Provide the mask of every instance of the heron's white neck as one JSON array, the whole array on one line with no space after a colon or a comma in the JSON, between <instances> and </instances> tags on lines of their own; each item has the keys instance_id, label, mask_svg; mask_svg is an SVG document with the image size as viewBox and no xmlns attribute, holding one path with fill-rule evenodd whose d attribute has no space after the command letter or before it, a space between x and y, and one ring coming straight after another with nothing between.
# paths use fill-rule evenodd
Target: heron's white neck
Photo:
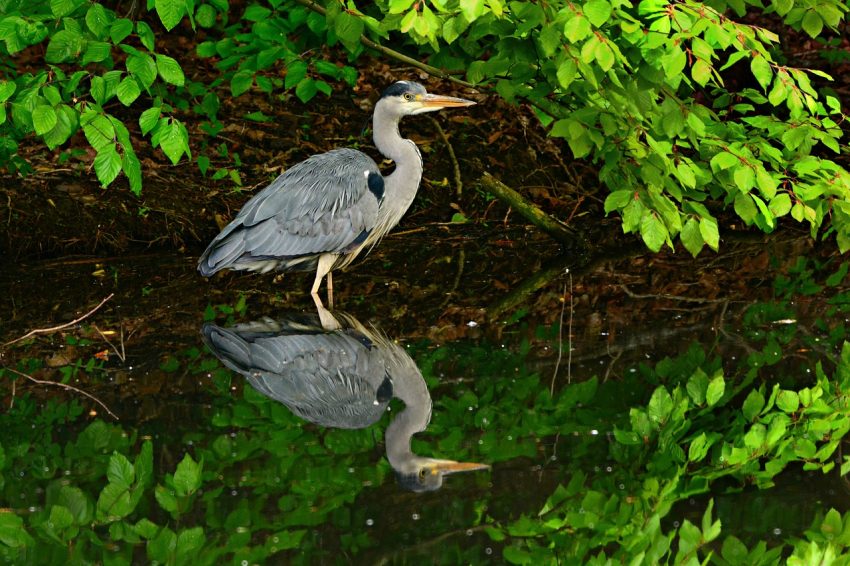
<instances>
[{"instance_id":1,"label":"heron's white neck","mask_svg":"<svg viewBox=\"0 0 850 566\"><path fill-rule=\"evenodd\" d=\"M381 223L386 225L387 231L396 225L407 210L415 197L421 180L423 168L420 152L412 141L401 136L398 129L399 116L392 114L380 100L376 106L373 117L373 137L376 147L382 154L395 162L395 171L384 178L385 199L381 207Z\"/></svg>"},{"instance_id":2,"label":"heron's white neck","mask_svg":"<svg viewBox=\"0 0 850 566\"><path fill-rule=\"evenodd\" d=\"M430 420L432 403L424 379L412 360L408 358L407 363L390 374L393 382L393 396L405 402L405 409L397 415L386 429L385 438L387 457L393 469L401 471L418 458L412 451L410 445L412 436L425 429Z\"/></svg>"}]
</instances>

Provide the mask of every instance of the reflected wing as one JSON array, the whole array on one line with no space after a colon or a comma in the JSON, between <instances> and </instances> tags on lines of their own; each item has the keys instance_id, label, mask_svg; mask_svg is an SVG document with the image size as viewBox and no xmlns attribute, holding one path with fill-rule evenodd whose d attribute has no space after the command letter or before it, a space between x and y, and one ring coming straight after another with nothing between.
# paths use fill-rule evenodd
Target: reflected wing
<instances>
[{"instance_id":1,"label":"reflected wing","mask_svg":"<svg viewBox=\"0 0 850 566\"><path fill-rule=\"evenodd\" d=\"M201 257L198 268L205 277L222 269L270 269L274 267L287 268L302 262L304 258L325 253L344 253L363 241L375 226L379 202L383 197L383 179L374 161L364 153L351 149L338 149L322 154L316 155L292 167L246 203L234 220L216 237Z\"/></svg>"},{"instance_id":2,"label":"reflected wing","mask_svg":"<svg viewBox=\"0 0 850 566\"><path fill-rule=\"evenodd\" d=\"M265 335L255 332L247 340L238 332L207 323L203 329L204 338L212 351L226 366L244 375L252 386L264 395L283 403L300 417L320 425L341 428L360 428L370 425L380 418L392 395L392 385L378 350L369 348L361 341L345 333L285 335L270 333Z\"/></svg>"}]
</instances>

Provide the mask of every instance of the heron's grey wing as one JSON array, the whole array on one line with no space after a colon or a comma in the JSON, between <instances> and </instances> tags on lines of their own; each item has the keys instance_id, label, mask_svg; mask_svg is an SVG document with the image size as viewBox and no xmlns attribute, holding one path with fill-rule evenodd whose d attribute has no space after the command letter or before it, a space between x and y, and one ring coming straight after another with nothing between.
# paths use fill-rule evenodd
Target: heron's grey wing
<instances>
[{"instance_id":1,"label":"heron's grey wing","mask_svg":"<svg viewBox=\"0 0 850 566\"><path fill-rule=\"evenodd\" d=\"M204 326L204 337L211 350L228 367L246 376L250 384L261 393L284 404L300 417L320 425L341 428L360 428L371 425L381 417L392 395L392 385L382 361L374 356L359 340L343 333L255 336L249 342L232 329L224 329L209 324Z\"/></svg>"},{"instance_id":2,"label":"heron's grey wing","mask_svg":"<svg viewBox=\"0 0 850 566\"><path fill-rule=\"evenodd\" d=\"M250 264L251 260L285 259L327 253L344 253L363 241L376 224L379 203L383 197L383 179L375 162L362 152L351 149L337 149L323 154L315 155L292 167L247 202L235 218L212 242L201 258L199 268L205 276L225 268L240 268L240 263Z\"/></svg>"}]
</instances>

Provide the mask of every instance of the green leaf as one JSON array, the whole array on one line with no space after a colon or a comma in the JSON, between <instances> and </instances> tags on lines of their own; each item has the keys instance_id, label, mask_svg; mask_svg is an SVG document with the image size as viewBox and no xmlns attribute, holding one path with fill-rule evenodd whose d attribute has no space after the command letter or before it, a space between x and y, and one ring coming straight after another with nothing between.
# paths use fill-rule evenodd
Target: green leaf
<instances>
[{"instance_id":1,"label":"green leaf","mask_svg":"<svg viewBox=\"0 0 850 566\"><path fill-rule=\"evenodd\" d=\"M183 86L185 81L184 74L179 64L175 59L165 55L156 54L156 63L157 71L164 81L177 86Z\"/></svg>"},{"instance_id":2,"label":"green leaf","mask_svg":"<svg viewBox=\"0 0 850 566\"><path fill-rule=\"evenodd\" d=\"M115 138L115 130L113 125L109 119L105 116L92 111L87 111L81 118L81 122L84 134L92 147L99 152L105 147L113 145Z\"/></svg>"},{"instance_id":3,"label":"green leaf","mask_svg":"<svg viewBox=\"0 0 850 566\"><path fill-rule=\"evenodd\" d=\"M0 542L7 546L12 548L27 547L33 546L34 542L32 538L27 532L24 526L22 518L10 512L0 512Z\"/></svg>"},{"instance_id":4,"label":"green leaf","mask_svg":"<svg viewBox=\"0 0 850 566\"><path fill-rule=\"evenodd\" d=\"M662 246L666 241L668 237L668 232L666 227L656 213L652 212L648 212L642 217L640 228L640 232L643 240L647 247L654 252L658 252Z\"/></svg>"},{"instance_id":5,"label":"green leaf","mask_svg":"<svg viewBox=\"0 0 850 566\"><path fill-rule=\"evenodd\" d=\"M159 484L155 489L154 492L155 499L164 510L172 514L176 514L178 510L178 503L175 494L173 493L167 488Z\"/></svg>"},{"instance_id":6,"label":"green leaf","mask_svg":"<svg viewBox=\"0 0 850 566\"><path fill-rule=\"evenodd\" d=\"M755 219L758 213L756 205L751 196L745 193L737 193L734 202L734 210L738 215L747 225L751 225Z\"/></svg>"},{"instance_id":7,"label":"green leaf","mask_svg":"<svg viewBox=\"0 0 850 566\"><path fill-rule=\"evenodd\" d=\"M697 59L693 65L691 71L691 75L694 81L700 85L705 86L711 78L711 66L704 59Z\"/></svg>"},{"instance_id":8,"label":"green leaf","mask_svg":"<svg viewBox=\"0 0 850 566\"><path fill-rule=\"evenodd\" d=\"M659 386L654 391L647 406L647 410L650 418L656 423L661 424L665 422L673 410L674 405L671 395L663 386Z\"/></svg>"},{"instance_id":9,"label":"green leaf","mask_svg":"<svg viewBox=\"0 0 850 566\"><path fill-rule=\"evenodd\" d=\"M178 465L177 469L174 475L174 485L178 495L183 496L193 493L201 486L201 473L203 465L203 460L199 463L194 461L190 454L186 454L183 459Z\"/></svg>"},{"instance_id":10,"label":"green leaf","mask_svg":"<svg viewBox=\"0 0 850 566\"><path fill-rule=\"evenodd\" d=\"M606 215L612 211L622 209L634 198L634 192L630 190L619 190L611 193L607 196L604 205L604 210Z\"/></svg>"},{"instance_id":11,"label":"green leaf","mask_svg":"<svg viewBox=\"0 0 850 566\"><path fill-rule=\"evenodd\" d=\"M142 184L141 164L137 156L129 148L125 147L121 163L122 170L128 179L131 192L138 196L141 194ZM136 466L136 473L139 478L139 482L142 483L142 477L138 469L139 465L137 458ZM146 446L151 445L147 441ZM150 478L150 474L146 477ZM143 457L140 454L139 458Z\"/></svg>"},{"instance_id":12,"label":"green leaf","mask_svg":"<svg viewBox=\"0 0 850 566\"><path fill-rule=\"evenodd\" d=\"M10 81L0 81L0 102L4 102L10 98L13 93L15 92L17 87L15 82Z\"/></svg>"},{"instance_id":13,"label":"green leaf","mask_svg":"<svg viewBox=\"0 0 850 566\"><path fill-rule=\"evenodd\" d=\"M733 173L733 178L736 185L739 190L744 193L748 192L755 184L756 174L751 166L744 164L739 164L735 169Z\"/></svg>"},{"instance_id":14,"label":"green leaf","mask_svg":"<svg viewBox=\"0 0 850 566\"><path fill-rule=\"evenodd\" d=\"M155 537L149 540L147 544L147 555L150 560L163 564L169 564L173 562L172 557L176 550L177 544L177 537L175 533L167 527L162 527L158 532Z\"/></svg>"},{"instance_id":15,"label":"green leaf","mask_svg":"<svg viewBox=\"0 0 850 566\"><path fill-rule=\"evenodd\" d=\"M157 74L157 66L153 58L144 53L136 53L129 56L126 61L126 67L129 73L138 79L139 83L144 89L148 89L152 85L156 78Z\"/></svg>"},{"instance_id":16,"label":"green leaf","mask_svg":"<svg viewBox=\"0 0 850 566\"><path fill-rule=\"evenodd\" d=\"M121 170L121 159L114 144L109 144L98 151L94 161L94 169L101 184L104 188L113 182Z\"/></svg>"},{"instance_id":17,"label":"green leaf","mask_svg":"<svg viewBox=\"0 0 850 566\"><path fill-rule=\"evenodd\" d=\"M217 14L214 8L208 4L203 4L197 8L195 16L198 25L204 28L210 28L215 25Z\"/></svg>"},{"instance_id":18,"label":"green leaf","mask_svg":"<svg viewBox=\"0 0 850 566\"><path fill-rule=\"evenodd\" d=\"M813 8L807 10L802 20L802 28L812 38L819 36L823 28L824 23L820 14Z\"/></svg>"},{"instance_id":19,"label":"green leaf","mask_svg":"<svg viewBox=\"0 0 850 566\"><path fill-rule=\"evenodd\" d=\"M185 0L154 0L155 9L163 25L169 32L181 21L186 10ZM149 50L153 50L151 46Z\"/></svg>"},{"instance_id":20,"label":"green leaf","mask_svg":"<svg viewBox=\"0 0 850 566\"><path fill-rule=\"evenodd\" d=\"M242 71L235 73L231 79L230 85L232 94L235 97L239 96L249 90L253 84L254 78L254 73L247 71Z\"/></svg>"},{"instance_id":21,"label":"green leaf","mask_svg":"<svg viewBox=\"0 0 850 566\"><path fill-rule=\"evenodd\" d=\"M159 145L163 151L175 166L177 164L184 153L189 154L188 139L188 134L183 124L176 119L171 118L169 123L164 126L159 138Z\"/></svg>"},{"instance_id":22,"label":"green leaf","mask_svg":"<svg viewBox=\"0 0 850 566\"><path fill-rule=\"evenodd\" d=\"M202 548L206 540L202 527L194 527L180 532L177 539L176 548L176 558L175 562L178 564L185 564L192 563L196 552Z\"/></svg>"},{"instance_id":23,"label":"green leaf","mask_svg":"<svg viewBox=\"0 0 850 566\"><path fill-rule=\"evenodd\" d=\"M766 92L770 84L773 77L773 73L770 64L764 56L759 54L754 56L750 63L750 69L756 79L762 88L762 90Z\"/></svg>"},{"instance_id":24,"label":"green leaf","mask_svg":"<svg viewBox=\"0 0 850 566\"><path fill-rule=\"evenodd\" d=\"M110 27L113 16L107 13L104 7L98 3L92 3L86 15L85 20L87 26L94 36L100 39L105 37Z\"/></svg>"},{"instance_id":25,"label":"green leaf","mask_svg":"<svg viewBox=\"0 0 850 566\"><path fill-rule=\"evenodd\" d=\"M35 107L32 113L32 121L36 134L43 135L47 133L55 127L58 121L56 112L53 107L46 105L40 105Z\"/></svg>"},{"instance_id":26,"label":"green leaf","mask_svg":"<svg viewBox=\"0 0 850 566\"><path fill-rule=\"evenodd\" d=\"M591 0L583 5L583 11L588 20L596 27L600 27L610 18L612 11L612 5L606 0Z\"/></svg>"},{"instance_id":27,"label":"green leaf","mask_svg":"<svg viewBox=\"0 0 850 566\"><path fill-rule=\"evenodd\" d=\"M693 257L696 257L702 249L704 245L704 241L699 228L699 223L695 218L691 217L685 223L680 234L680 238L684 246Z\"/></svg>"},{"instance_id":28,"label":"green leaf","mask_svg":"<svg viewBox=\"0 0 850 566\"><path fill-rule=\"evenodd\" d=\"M742 408L743 414L747 421L752 422L761 412L765 404L765 399L763 395L760 391L753 389L750 392L744 402Z\"/></svg>"},{"instance_id":29,"label":"green leaf","mask_svg":"<svg viewBox=\"0 0 850 566\"><path fill-rule=\"evenodd\" d=\"M414 2L414 0L389 0L389 14L400 14L406 12L410 9Z\"/></svg>"},{"instance_id":30,"label":"green leaf","mask_svg":"<svg viewBox=\"0 0 850 566\"><path fill-rule=\"evenodd\" d=\"M146 135L154 129L159 121L161 114L161 107L155 106L143 111L139 119L139 124L143 135Z\"/></svg>"},{"instance_id":31,"label":"green leaf","mask_svg":"<svg viewBox=\"0 0 850 566\"><path fill-rule=\"evenodd\" d=\"M267 19L272 11L258 4L253 4L248 6L243 14L242 18L248 21L259 22Z\"/></svg>"},{"instance_id":32,"label":"green leaf","mask_svg":"<svg viewBox=\"0 0 850 566\"><path fill-rule=\"evenodd\" d=\"M780 217L789 213L792 207L792 203L789 195L785 192L778 194L769 202L768 207L774 217Z\"/></svg>"},{"instance_id":33,"label":"green leaf","mask_svg":"<svg viewBox=\"0 0 850 566\"><path fill-rule=\"evenodd\" d=\"M799 408L799 399L798 395L795 391L787 390L781 390L777 396L776 401L776 406L783 411L787 413L795 413Z\"/></svg>"},{"instance_id":34,"label":"green leaf","mask_svg":"<svg viewBox=\"0 0 850 566\"><path fill-rule=\"evenodd\" d=\"M131 76L126 76L119 84L117 90L117 96L120 102L126 106L129 106L137 99L141 92L141 90L136 79Z\"/></svg>"},{"instance_id":35,"label":"green leaf","mask_svg":"<svg viewBox=\"0 0 850 566\"><path fill-rule=\"evenodd\" d=\"M719 248L719 232L716 220L712 218L701 218L699 222L700 232L706 244L714 250L717 251Z\"/></svg>"},{"instance_id":36,"label":"green leaf","mask_svg":"<svg viewBox=\"0 0 850 566\"><path fill-rule=\"evenodd\" d=\"M577 14L567 21L564 26L564 35L569 41L571 43L575 44L582 40L592 33L592 29L589 19L580 14Z\"/></svg>"},{"instance_id":37,"label":"green leaf","mask_svg":"<svg viewBox=\"0 0 850 566\"><path fill-rule=\"evenodd\" d=\"M460 0L460 8L463 15L468 22L473 22L480 17L486 12L486 8L484 0Z\"/></svg>"},{"instance_id":38,"label":"green leaf","mask_svg":"<svg viewBox=\"0 0 850 566\"><path fill-rule=\"evenodd\" d=\"M334 21L334 30L342 43L351 51L356 50L360 44L360 37L364 30L364 23L362 19L347 12L340 12Z\"/></svg>"},{"instance_id":39,"label":"green leaf","mask_svg":"<svg viewBox=\"0 0 850 566\"><path fill-rule=\"evenodd\" d=\"M109 482L117 484L127 488L134 482L135 476L134 468L127 458L116 451L111 455L107 468L107 477Z\"/></svg>"},{"instance_id":40,"label":"green leaf","mask_svg":"<svg viewBox=\"0 0 850 566\"><path fill-rule=\"evenodd\" d=\"M297 84L295 92L300 101L305 103L312 99L317 92L317 88L313 79L306 78Z\"/></svg>"},{"instance_id":41,"label":"green leaf","mask_svg":"<svg viewBox=\"0 0 850 566\"><path fill-rule=\"evenodd\" d=\"M73 0L50 0L51 11L54 17L58 19L70 14L83 3Z\"/></svg>"},{"instance_id":42,"label":"green leaf","mask_svg":"<svg viewBox=\"0 0 850 566\"><path fill-rule=\"evenodd\" d=\"M132 33L133 28L133 24L131 20L124 18L119 18L112 22L109 33L111 41L116 44L121 42Z\"/></svg>"},{"instance_id":43,"label":"green leaf","mask_svg":"<svg viewBox=\"0 0 850 566\"><path fill-rule=\"evenodd\" d=\"M706 393L706 401L708 406L713 406L721 399L725 391L725 381L721 374L710 380Z\"/></svg>"},{"instance_id":44,"label":"green leaf","mask_svg":"<svg viewBox=\"0 0 850 566\"><path fill-rule=\"evenodd\" d=\"M141 20L136 22L136 32L143 46L151 52L155 52L155 37L153 31L147 23Z\"/></svg>"},{"instance_id":45,"label":"green leaf","mask_svg":"<svg viewBox=\"0 0 850 566\"><path fill-rule=\"evenodd\" d=\"M83 45L81 36L78 32L70 31L66 29L57 32L52 36L45 52L45 60L49 63L61 63L75 59L79 56Z\"/></svg>"}]
</instances>

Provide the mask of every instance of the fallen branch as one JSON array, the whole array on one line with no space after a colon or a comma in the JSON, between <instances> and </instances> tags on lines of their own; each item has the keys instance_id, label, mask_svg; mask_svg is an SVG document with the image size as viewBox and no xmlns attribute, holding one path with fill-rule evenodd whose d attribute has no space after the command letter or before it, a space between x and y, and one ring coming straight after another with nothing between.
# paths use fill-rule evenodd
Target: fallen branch
<instances>
[{"instance_id":1,"label":"fallen branch","mask_svg":"<svg viewBox=\"0 0 850 566\"><path fill-rule=\"evenodd\" d=\"M541 229L557 241L566 244L575 244L577 240L577 234L573 228L561 223L545 213L517 192L485 171L480 180L482 185L492 194L513 208L534 225Z\"/></svg>"},{"instance_id":2,"label":"fallen branch","mask_svg":"<svg viewBox=\"0 0 850 566\"><path fill-rule=\"evenodd\" d=\"M115 295L111 293L96 306L85 314L67 323L53 327L40 329L35 329L20 337L14 340L4 343L2 347L8 346L36 335L45 334L49 334L72 326L89 317L98 310Z\"/></svg>"},{"instance_id":3,"label":"fallen branch","mask_svg":"<svg viewBox=\"0 0 850 566\"><path fill-rule=\"evenodd\" d=\"M76 387L63 383L37 379L27 374L8 367L2 367L3 370L8 371L12 373L25 378L39 385L48 385L57 386L80 394L90 399L98 404L111 416L116 420L120 420L109 408L107 405L94 396Z\"/></svg>"}]
</instances>

